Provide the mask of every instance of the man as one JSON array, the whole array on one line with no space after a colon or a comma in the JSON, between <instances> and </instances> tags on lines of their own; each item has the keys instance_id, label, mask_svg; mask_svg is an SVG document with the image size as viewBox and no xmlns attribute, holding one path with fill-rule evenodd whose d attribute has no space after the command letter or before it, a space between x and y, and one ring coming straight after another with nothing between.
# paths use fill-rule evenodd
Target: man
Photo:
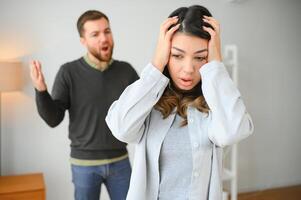
<instances>
[{"instance_id":1,"label":"man","mask_svg":"<svg viewBox=\"0 0 301 200\"><path fill-rule=\"evenodd\" d=\"M118 200L125 199L128 189L130 179L131 169L126 148L126 144L119 141L113 137L105 122L105 117L112 102L118 99L121 94L126 87L139 78L136 72L130 64L112 59L114 43L108 17L99 11L89 10L81 15L78 20L77 25L81 43L86 47L87 51L86 55L76 60L62 65L57 74L52 91L52 96L48 93L47 88L41 68L40 62L35 60L31 64L31 77L36 93L36 102L38 111L40 115L49 126L55 127L63 120L66 109L69 111L69 137L71 141L71 159L72 177L75 190L75 200L99 200L101 184L104 183L112 200Z\"/></svg>"}]
</instances>

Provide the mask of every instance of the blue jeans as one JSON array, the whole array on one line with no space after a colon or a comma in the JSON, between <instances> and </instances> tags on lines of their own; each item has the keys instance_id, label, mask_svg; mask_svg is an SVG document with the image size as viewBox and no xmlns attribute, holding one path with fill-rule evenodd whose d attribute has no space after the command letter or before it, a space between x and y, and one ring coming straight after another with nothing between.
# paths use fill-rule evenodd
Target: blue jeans
<instances>
[{"instance_id":1,"label":"blue jeans","mask_svg":"<svg viewBox=\"0 0 301 200\"><path fill-rule=\"evenodd\" d=\"M83 166L71 165L72 171L72 181L74 185L75 189L74 195L76 200L99 200L101 189L101 184L104 183L106 187L109 194L111 200L125 200L127 195L130 180L131 172L131 167L128 158L119 161L108 164L96 166Z\"/></svg>"}]
</instances>

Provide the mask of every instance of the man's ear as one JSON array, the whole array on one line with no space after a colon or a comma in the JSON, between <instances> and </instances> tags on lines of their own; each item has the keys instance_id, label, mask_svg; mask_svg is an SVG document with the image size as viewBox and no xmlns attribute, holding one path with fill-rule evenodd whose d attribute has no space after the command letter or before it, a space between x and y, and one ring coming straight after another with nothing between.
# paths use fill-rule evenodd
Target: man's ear
<instances>
[{"instance_id":1,"label":"man's ear","mask_svg":"<svg viewBox=\"0 0 301 200\"><path fill-rule=\"evenodd\" d=\"M80 41L82 45L86 46L86 41L84 37L80 37Z\"/></svg>"}]
</instances>

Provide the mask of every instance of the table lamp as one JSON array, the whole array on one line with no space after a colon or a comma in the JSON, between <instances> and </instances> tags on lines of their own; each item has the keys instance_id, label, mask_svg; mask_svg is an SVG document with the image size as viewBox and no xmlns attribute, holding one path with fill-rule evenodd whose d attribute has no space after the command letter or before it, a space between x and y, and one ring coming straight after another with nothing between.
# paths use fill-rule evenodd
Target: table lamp
<instances>
[{"instance_id":1,"label":"table lamp","mask_svg":"<svg viewBox=\"0 0 301 200\"><path fill-rule=\"evenodd\" d=\"M2 147L1 134L1 96L3 92L9 92L21 90L22 82L21 73L22 75L22 66L20 62L14 62L0 61L0 175L2 175L2 169L1 171L2 163L2 152L1 145Z\"/></svg>"}]
</instances>

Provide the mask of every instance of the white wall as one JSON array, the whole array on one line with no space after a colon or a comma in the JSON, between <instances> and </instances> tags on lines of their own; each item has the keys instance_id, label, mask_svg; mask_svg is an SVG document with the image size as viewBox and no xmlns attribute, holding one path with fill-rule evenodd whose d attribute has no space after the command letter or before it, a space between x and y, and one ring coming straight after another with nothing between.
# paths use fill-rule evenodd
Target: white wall
<instances>
[{"instance_id":1,"label":"white wall","mask_svg":"<svg viewBox=\"0 0 301 200\"><path fill-rule=\"evenodd\" d=\"M26 62L33 58L41 60L49 89L51 89L55 75L62 63L75 59L84 54L85 49L81 47L75 24L79 15L88 9L98 9L106 13L110 18L115 41L114 58L122 60L127 60L140 72L147 62L151 59L157 38L160 23L177 7L200 3L208 7L216 18L221 21L223 45L236 43L239 49L240 75L239 79L241 92L255 123L255 132L253 136L239 144L239 191L245 191L296 184L301 184L301 147L300 124L301 112L300 100L301 70L298 64L301 50L299 37L301 33L301 2L297 0L282 1L278 0L242 0L238 3L230 3L226 0L196 1L182 1L178 0L158 1L145 1L100 0L80 1L54 0L50 1L42 0L29 0L25 1L9 0L0 0L0 59L16 59L24 61L25 84L22 92L2 94L2 151L2 175L15 174L40 171L44 173L47 187L47 200L61 200L72 199L73 193L70 168L68 161L69 156L68 123L68 114L60 126L54 129L49 128L40 118L36 111L33 89L30 83ZM130 147L131 155L134 147ZM102 199L108 199L106 194Z\"/></svg>"}]
</instances>

